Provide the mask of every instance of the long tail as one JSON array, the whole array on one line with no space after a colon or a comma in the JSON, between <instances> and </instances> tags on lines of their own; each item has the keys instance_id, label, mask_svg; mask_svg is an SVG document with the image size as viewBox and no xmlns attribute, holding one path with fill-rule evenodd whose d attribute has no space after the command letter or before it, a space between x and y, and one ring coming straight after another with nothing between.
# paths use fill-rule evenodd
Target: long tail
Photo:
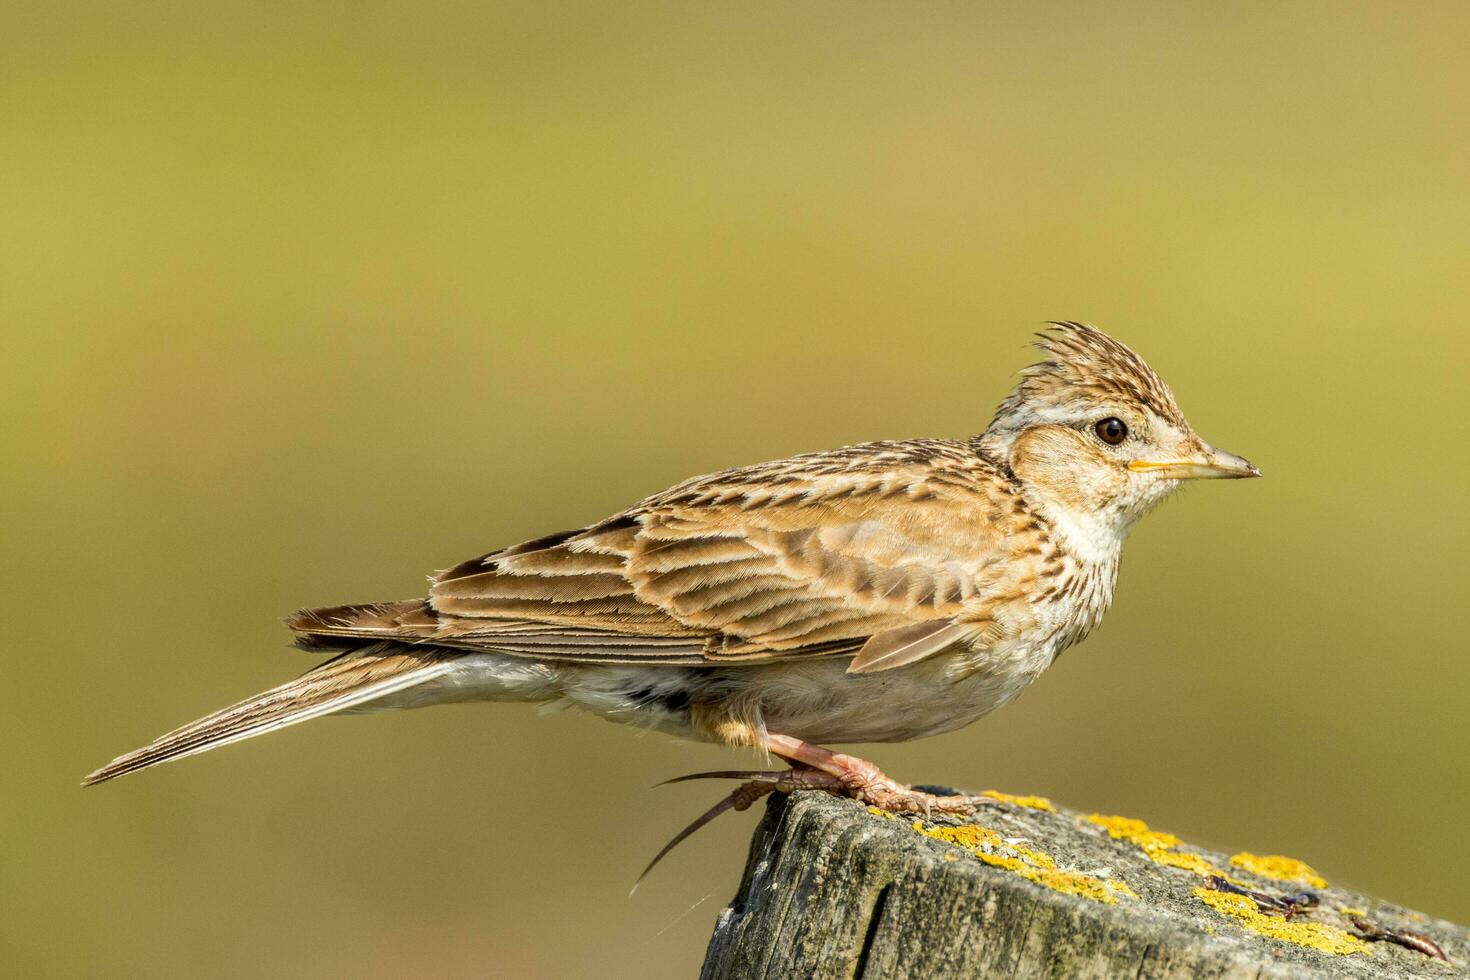
<instances>
[{"instance_id":1,"label":"long tail","mask_svg":"<svg viewBox=\"0 0 1470 980\"><path fill-rule=\"evenodd\" d=\"M93 785L125 774L371 702L422 683L449 671L462 654L454 650L383 643L346 653L311 670L295 680L259 694L168 733L144 747L121 756L84 778L83 785Z\"/></svg>"}]
</instances>

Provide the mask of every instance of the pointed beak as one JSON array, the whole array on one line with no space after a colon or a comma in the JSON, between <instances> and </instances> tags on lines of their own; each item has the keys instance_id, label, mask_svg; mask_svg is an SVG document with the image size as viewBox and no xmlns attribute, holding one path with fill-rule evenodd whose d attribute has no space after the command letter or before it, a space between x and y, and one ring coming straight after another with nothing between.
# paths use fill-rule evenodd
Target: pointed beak
<instances>
[{"instance_id":1,"label":"pointed beak","mask_svg":"<svg viewBox=\"0 0 1470 980\"><path fill-rule=\"evenodd\" d=\"M1183 459L1155 461L1149 460L1132 460L1127 467L1134 472L1149 472L1161 477L1176 479L1232 479L1260 477L1262 472L1246 459L1206 445L1200 454Z\"/></svg>"}]
</instances>

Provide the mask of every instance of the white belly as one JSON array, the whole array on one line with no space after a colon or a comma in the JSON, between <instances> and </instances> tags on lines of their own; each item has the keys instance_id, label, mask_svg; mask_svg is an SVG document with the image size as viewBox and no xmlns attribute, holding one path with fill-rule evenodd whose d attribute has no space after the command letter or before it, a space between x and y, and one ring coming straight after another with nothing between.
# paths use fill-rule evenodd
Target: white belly
<instances>
[{"instance_id":1,"label":"white belly","mask_svg":"<svg viewBox=\"0 0 1470 980\"><path fill-rule=\"evenodd\" d=\"M759 689L767 729L817 743L906 741L955 730L967 725L1017 697L1046 668L1050 655L1041 663L1031 657L999 665L994 669L956 676L956 658L944 655L883 673L855 675L846 673L846 659L768 668L768 676L751 680Z\"/></svg>"},{"instance_id":2,"label":"white belly","mask_svg":"<svg viewBox=\"0 0 1470 980\"><path fill-rule=\"evenodd\" d=\"M548 664L495 654L468 654L453 673L372 707L406 707L465 700L507 700L560 703L586 710L612 721L698 739L710 737L691 725L689 704L731 702L740 705L739 714L761 719L767 731L818 743L906 741L959 729L1014 699L1051 663L1051 651L986 658L984 669L962 672L964 656L945 653L902 668L871 674L847 674L848 658L716 668Z\"/></svg>"}]
</instances>

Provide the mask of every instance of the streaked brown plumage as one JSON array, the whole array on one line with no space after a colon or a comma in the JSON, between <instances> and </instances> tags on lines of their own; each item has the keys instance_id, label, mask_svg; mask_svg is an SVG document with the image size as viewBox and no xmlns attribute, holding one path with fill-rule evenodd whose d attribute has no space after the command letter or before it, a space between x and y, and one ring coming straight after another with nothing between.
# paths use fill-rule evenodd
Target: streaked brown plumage
<instances>
[{"instance_id":1,"label":"streaked brown plumage","mask_svg":"<svg viewBox=\"0 0 1470 980\"><path fill-rule=\"evenodd\" d=\"M901 809L952 805L891 782L867 762L821 750L815 741L900 741L961 727L1011 699L1100 620L1109 603L1127 527L1186 478L1258 476L1246 461L1213 449L1195 436L1163 381L1125 346L1092 328L1065 322L1041 337L1045 361L1026 370L984 434L967 441L919 440L860 445L695 477L598 523L482 555L435 575L427 599L305 610L287 620L302 645L339 654L303 677L162 737L88 776L94 782L323 714L469 700L564 701L615 720L699 739L754 746L791 760L799 775L763 776L726 800L735 806L771 789L827 787Z\"/></svg>"},{"instance_id":2,"label":"streaked brown plumage","mask_svg":"<svg viewBox=\"0 0 1470 980\"><path fill-rule=\"evenodd\" d=\"M697 478L647 499L603 522L475 558L435 575L429 599L383 605L303 611L288 622L301 635L428 641L585 662L686 664L773 661L856 652L873 634L943 619L980 620L1001 596L1013 590L1027 554L1047 551L1046 533L1021 498L1005 494L1005 477L966 443L928 440L872 444L793 458Z\"/></svg>"}]
</instances>

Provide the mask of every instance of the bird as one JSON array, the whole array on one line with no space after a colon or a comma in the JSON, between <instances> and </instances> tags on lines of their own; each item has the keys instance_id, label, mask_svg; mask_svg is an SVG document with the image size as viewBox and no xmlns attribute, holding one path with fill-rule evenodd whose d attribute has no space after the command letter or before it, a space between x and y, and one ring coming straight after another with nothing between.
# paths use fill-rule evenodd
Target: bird
<instances>
[{"instance_id":1,"label":"bird","mask_svg":"<svg viewBox=\"0 0 1470 980\"><path fill-rule=\"evenodd\" d=\"M822 744L901 742L958 730L1010 702L1099 624L1112 600L1124 538L1136 521L1189 480L1260 477L1255 465L1196 436L1166 383L1130 348L1091 325L1057 320L1036 336L1042 360L1026 368L983 432L966 440L922 439L866 443L693 477L597 522L481 554L434 574L425 598L298 610L285 620L300 647L332 656L293 680L169 732L85 776L85 786L323 716L471 701L566 704L609 720L686 739L754 749L790 768L691 774L741 780L740 786L668 844L654 861L712 817L771 793L827 791L898 813L966 813L987 797L931 794L899 782L865 759L826 748Z\"/></svg>"}]
</instances>

